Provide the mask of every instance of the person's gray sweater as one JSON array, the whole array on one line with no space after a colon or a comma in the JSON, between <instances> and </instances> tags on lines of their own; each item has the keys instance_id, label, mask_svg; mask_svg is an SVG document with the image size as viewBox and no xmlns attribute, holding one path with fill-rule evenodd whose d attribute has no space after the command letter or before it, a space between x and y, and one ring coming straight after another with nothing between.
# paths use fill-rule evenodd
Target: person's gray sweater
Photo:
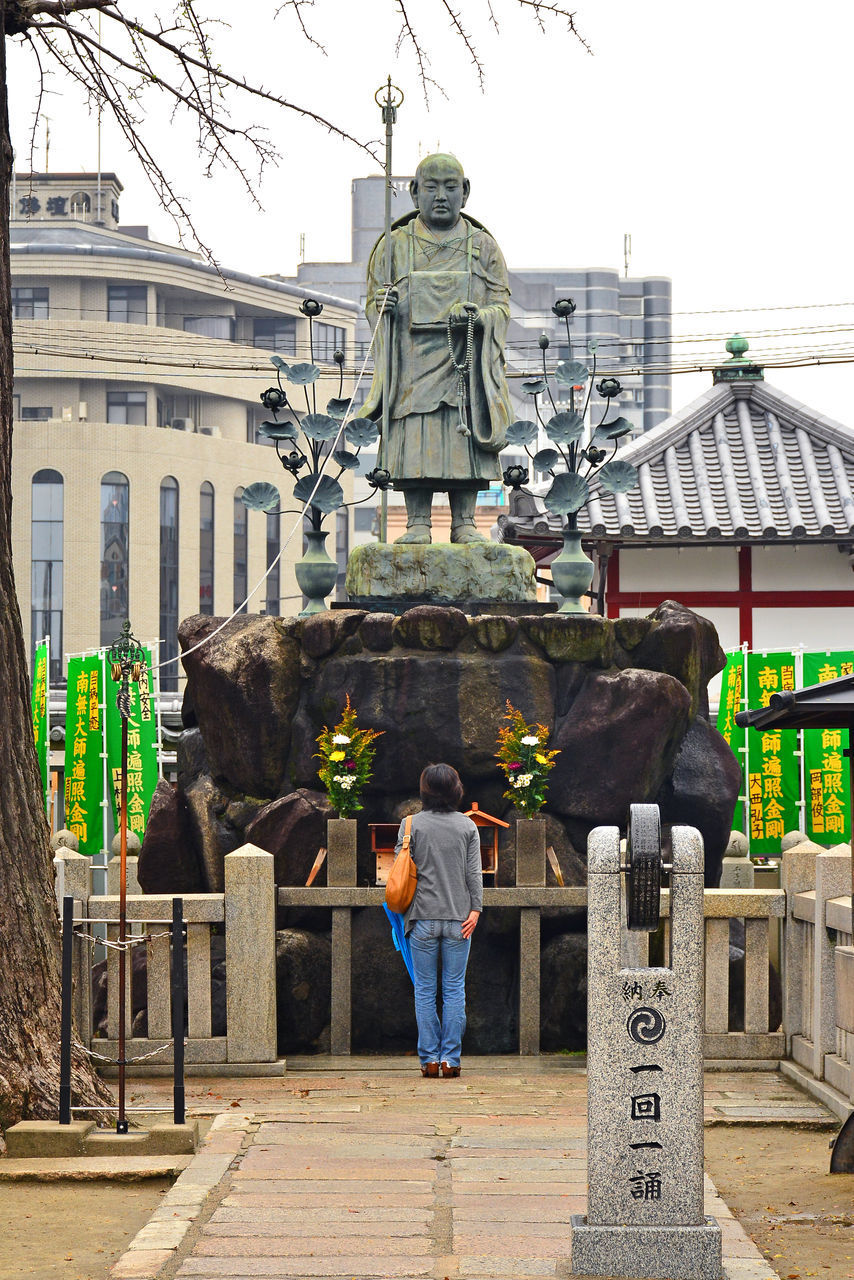
<instances>
[{"instance_id":1,"label":"person's gray sweater","mask_svg":"<svg viewBox=\"0 0 854 1280\"><path fill-rule=\"evenodd\" d=\"M458 811L446 813L423 811L412 816L410 852L417 868L417 885L414 898L405 916L405 932L410 932L414 920L425 919L464 921L471 911L482 911L483 884L479 832L473 821ZM396 846L396 854L402 848L405 820L400 825Z\"/></svg>"}]
</instances>

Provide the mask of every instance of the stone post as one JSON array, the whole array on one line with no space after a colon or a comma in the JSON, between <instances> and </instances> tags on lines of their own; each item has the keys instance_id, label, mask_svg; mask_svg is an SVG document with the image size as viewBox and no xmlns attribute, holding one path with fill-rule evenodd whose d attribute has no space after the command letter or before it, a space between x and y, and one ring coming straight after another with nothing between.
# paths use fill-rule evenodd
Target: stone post
<instances>
[{"instance_id":1,"label":"stone post","mask_svg":"<svg viewBox=\"0 0 854 1280\"><path fill-rule=\"evenodd\" d=\"M62 844L54 844L55 836L51 843L55 850L54 864L57 874L57 894L59 899L60 919L62 915L62 896L71 896L74 900L74 916L85 920L88 916L88 900L90 896L90 879L91 859ZM73 1016L82 1042L87 1048L91 1041L91 981L92 955L91 944L86 937L76 937L74 943L73 966Z\"/></svg>"},{"instance_id":2,"label":"stone post","mask_svg":"<svg viewBox=\"0 0 854 1280\"><path fill-rule=\"evenodd\" d=\"M824 1055L836 1053L836 998L835 945L826 926L826 905L828 900L848 894L851 887L851 855L829 852L815 858L815 917L813 971L813 1061L812 1074L819 1080L824 1079Z\"/></svg>"},{"instance_id":3,"label":"stone post","mask_svg":"<svg viewBox=\"0 0 854 1280\"><path fill-rule=\"evenodd\" d=\"M330 1047L332 1055L349 1055L351 1050L351 967L352 945L352 910L348 907L333 907L332 912L331 963ZM339 887L355 886L357 878L357 822L353 819L330 819L327 823L327 885Z\"/></svg>"},{"instance_id":4,"label":"stone post","mask_svg":"<svg viewBox=\"0 0 854 1280\"><path fill-rule=\"evenodd\" d=\"M805 948L807 924L794 917L794 896L815 889L815 859L824 850L804 838L800 844L790 845L782 852L781 885L786 895L786 914L783 932L782 971L783 1027L787 1057L794 1057L793 1040L802 1035L804 1030L803 991L806 956Z\"/></svg>"},{"instance_id":5,"label":"stone post","mask_svg":"<svg viewBox=\"0 0 854 1280\"><path fill-rule=\"evenodd\" d=\"M719 885L720 889L753 889L755 885L755 873L753 864L749 857L748 843L746 837L741 832L732 832L722 863L722 870Z\"/></svg>"},{"instance_id":6,"label":"stone post","mask_svg":"<svg viewBox=\"0 0 854 1280\"><path fill-rule=\"evenodd\" d=\"M524 1056L538 1055L540 1050L540 1025L541 1003L540 976L541 914L540 907L521 907L520 913L519 1053ZM516 851L516 886L544 886L546 863L546 822L544 817L524 818L517 815L515 823Z\"/></svg>"},{"instance_id":7,"label":"stone post","mask_svg":"<svg viewBox=\"0 0 854 1280\"><path fill-rule=\"evenodd\" d=\"M344 887L355 886L357 882L357 823L355 819L329 819L327 823L327 886L332 887Z\"/></svg>"},{"instance_id":8,"label":"stone post","mask_svg":"<svg viewBox=\"0 0 854 1280\"><path fill-rule=\"evenodd\" d=\"M621 968L621 862L619 828L596 828L588 841L588 1216L572 1215L572 1274L617 1277L645 1276L654 1280L721 1280L721 1230L703 1211L703 844L697 830L676 826L672 833L670 964L664 967Z\"/></svg>"},{"instance_id":9,"label":"stone post","mask_svg":"<svg viewBox=\"0 0 854 1280\"><path fill-rule=\"evenodd\" d=\"M275 891L273 856L251 844L247 844L225 857L225 906L227 1001L227 1058L229 1062L274 1062L277 1056L276 1009Z\"/></svg>"}]
</instances>

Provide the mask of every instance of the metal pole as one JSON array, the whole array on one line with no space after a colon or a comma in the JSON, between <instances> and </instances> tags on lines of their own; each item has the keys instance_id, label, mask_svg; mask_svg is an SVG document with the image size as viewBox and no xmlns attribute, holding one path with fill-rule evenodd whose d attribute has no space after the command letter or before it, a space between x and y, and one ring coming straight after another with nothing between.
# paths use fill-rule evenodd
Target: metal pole
<instances>
[{"instance_id":1,"label":"metal pole","mask_svg":"<svg viewBox=\"0 0 854 1280\"><path fill-rule=\"evenodd\" d=\"M127 876L127 768L128 746L128 720L123 714L122 720L121 759L120 828L120 893L119 916L119 980L118 1105L117 1134L127 1134L129 1128L125 1110L126 1028L126 959L127 913L126 898Z\"/></svg>"},{"instance_id":2,"label":"metal pole","mask_svg":"<svg viewBox=\"0 0 854 1280\"><path fill-rule=\"evenodd\" d=\"M392 198L392 147L393 127L397 117L397 108L403 101L403 93L393 85L389 76L387 81L385 98L380 102L379 92L375 96L382 111L382 118L385 125L385 179L384 228L384 271L386 288L391 288L393 283L392 276L391 204ZM383 450L388 439L390 415L390 393L392 370L392 345L393 315L389 310L385 312L385 365L382 422ZM380 521L380 541L387 542L388 508L387 490L383 489L381 496Z\"/></svg>"},{"instance_id":3,"label":"metal pole","mask_svg":"<svg viewBox=\"0 0 854 1280\"><path fill-rule=\"evenodd\" d=\"M62 904L62 959L61 982L61 1035L60 1056L59 1123L63 1125L71 1124L71 1060L73 917L74 902L73 897L65 895Z\"/></svg>"},{"instance_id":4,"label":"metal pole","mask_svg":"<svg viewBox=\"0 0 854 1280\"><path fill-rule=\"evenodd\" d=\"M183 950L183 899L176 896L173 900L173 910L171 932L171 999L173 1054L173 1120L176 1125L183 1125L185 1121L184 1050L184 1010L185 1004Z\"/></svg>"}]
</instances>

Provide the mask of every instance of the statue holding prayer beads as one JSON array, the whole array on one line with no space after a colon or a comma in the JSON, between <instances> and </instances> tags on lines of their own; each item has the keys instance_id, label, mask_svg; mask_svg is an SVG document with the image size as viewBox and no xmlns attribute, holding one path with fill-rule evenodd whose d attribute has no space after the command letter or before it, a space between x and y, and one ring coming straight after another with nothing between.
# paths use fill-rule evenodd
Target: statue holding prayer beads
<instances>
[{"instance_id":1,"label":"statue holding prayer beads","mask_svg":"<svg viewBox=\"0 0 854 1280\"><path fill-rule=\"evenodd\" d=\"M437 154L422 159L409 189L416 209L392 224L392 279L385 280L385 236L376 244L369 262L366 313L373 328L380 324L375 347L375 375L362 415L380 422L388 396L388 428L380 447L379 466L389 472L395 488L405 493L407 530L396 542L420 545L431 543L431 506L434 491L448 491L451 511L451 542L461 544L484 541L474 526L476 493L502 477L498 458L512 414L504 367L504 346L509 318L509 289L505 263L497 243L481 224L462 212L470 191L461 164L451 155ZM390 360L385 348L390 335Z\"/></svg>"}]
</instances>

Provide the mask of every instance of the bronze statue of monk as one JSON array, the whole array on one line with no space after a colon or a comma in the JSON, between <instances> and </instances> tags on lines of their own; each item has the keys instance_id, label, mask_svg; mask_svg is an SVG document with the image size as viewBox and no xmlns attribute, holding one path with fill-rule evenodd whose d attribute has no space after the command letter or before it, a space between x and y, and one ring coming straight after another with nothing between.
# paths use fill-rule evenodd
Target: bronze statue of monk
<instances>
[{"instance_id":1,"label":"bronze statue of monk","mask_svg":"<svg viewBox=\"0 0 854 1280\"><path fill-rule=\"evenodd\" d=\"M389 429L381 444L380 465L389 471L395 488L405 493L408 526L398 543L430 544L433 491L449 492L452 543L484 541L473 523L477 492L502 477L498 459L512 415L504 368L504 346L509 318L509 290L505 261L494 239L477 220L461 213L471 187L455 157L439 153L421 160L409 189L416 209L392 224L392 280L385 281L385 236L378 241L369 260L366 315L375 328L388 284L388 297L375 347L375 374L362 415L380 421L385 397L389 398ZM386 343L389 324L392 344L390 385L386 386Z\"/></svg>"}]
</instances>

